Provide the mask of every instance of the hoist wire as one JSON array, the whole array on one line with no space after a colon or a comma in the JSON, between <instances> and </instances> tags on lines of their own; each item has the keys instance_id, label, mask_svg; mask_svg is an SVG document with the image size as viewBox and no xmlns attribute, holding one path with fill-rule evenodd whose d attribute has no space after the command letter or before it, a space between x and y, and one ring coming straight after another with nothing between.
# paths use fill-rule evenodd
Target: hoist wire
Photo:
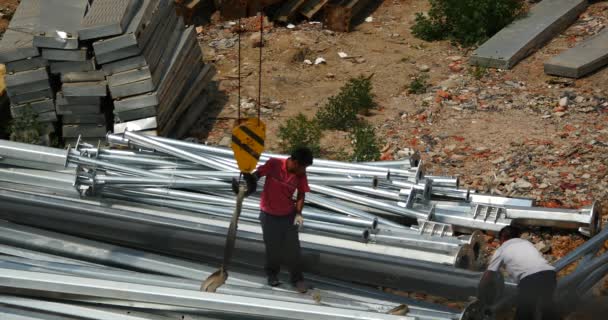
<instances>
[{"instance_id":1,"label":"hoist wire","mask_svg":"<svg viewBox=\"0 0 608 320\"><path fill-rule=\"evenodd\" d=\"M258 125L260 124L261 110L261 106L262 84L262 65L263 51L264 41L263 37L264 25L264 13L263 9L260 13L260 37L259 64L259 68L258 91Z\"/></svg>"},{"instance_id":2,"label":"hoist wire","mask_svg":"<svg viewBox=\"0 0 608 320\"><path fill-rule=\"evenodd\" d=\"M238 118L237 123L240 123L241 117L241 34L242 32L241 19L239 16L238 21L238 26L237 30L238 34L238 66L238 103L237 101L238 109Z\"/></svg>"}]
</instances>

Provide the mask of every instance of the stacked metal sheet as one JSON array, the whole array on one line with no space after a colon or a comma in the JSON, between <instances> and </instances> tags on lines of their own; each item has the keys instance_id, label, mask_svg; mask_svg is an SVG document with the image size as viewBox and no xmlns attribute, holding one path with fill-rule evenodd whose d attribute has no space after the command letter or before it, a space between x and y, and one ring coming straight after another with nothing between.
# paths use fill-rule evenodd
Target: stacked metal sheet
<instances>
[{"instance_id":1,"label":"stacked metal sheet","mask_svg":"<svg viewBox=\"0 0 608 320\"><path fill-rule=\"evenodd\" d=\"M17 9L5 34L0 42L0 63L6 64L7 71L6 78L6 90L11 102L11 113L13 117L37 117L40 122L57 122L57 117L55 111L54 98L47 70L48 61L41 56L39 49L34 46L34 35L39 30L41 23L41 8L43 0L24 0Z\"/></svg>"},{"instance_id":2,"label":"stacked metal sheet","mask_svg":"<svg viewBox=\"0 0 608 320\"><path fill-rule=\"evenodd\" d=\"M180 118L190 110L197 109L197 115L207 106L200 103L211 78L214 73L212 66L203 64L202 56L193 27L186 28L181 18L176 15L173 1L167 0L68 0L26 0L21 3L1 44L0 63L7 63L7 83L13 116L20 116L31 110L41 122L58 122L57 115L61 116L63 137L66 142L72 142L80 135L88 141L94 141L104 137L107 130L106 114L114 113L114 129L118 132L129 130L143 130L155 135L159 130L166 135L170 133Z\"/></svg>"}]
</instances>

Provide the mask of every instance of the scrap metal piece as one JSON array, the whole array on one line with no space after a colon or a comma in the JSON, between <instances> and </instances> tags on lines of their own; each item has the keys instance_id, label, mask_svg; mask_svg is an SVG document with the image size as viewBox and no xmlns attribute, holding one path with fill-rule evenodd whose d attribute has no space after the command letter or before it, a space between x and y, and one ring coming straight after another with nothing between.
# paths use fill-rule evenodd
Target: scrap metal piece
<instances>
[{"instance_id":1,"label":"scrap metal piece","mask_svg":"<svg viewBox=\"0 0 608 320\"><path fill-rule=\"evenodd\" d=\"M27 71L36 69L43 68L49 65L49 61L39 56L38 57L34 57L16 61L6 63L6 72L11 73Z\"/></svg>"},{"instance_id":2,"label":"scrap metal piece","mask_svg":"<svg viewBox=\"0 0 608 320\"><path fill-rule=\"evenodd\" d=\"M102 81L106 80L104 71L92 71L88 72L69 72L61 74L61 80L63 83L84 82L93 82Z\"/></svg>"},{"instance_id":3,"label":"scrap metal piece","mask_svg":"<svg viewBox=\"0 0 608 320\"><path fill-rule=\"evenodd\" d=\"M50 74L60 74L70 72L83 72L92 71L96 70L96 63L95 58L91 58L93 59L82 61L50 61Z\"/></svg>"},{"instance_id":4,"label":"scrap metal piece","mask_svg":"<svg viewBox=\"0 0 608 320\"><path fill-rule=\"evenodd\" d=\"M90 114L94 115L100 113L100 105L56 105L56 111L58 115L69 115Z\"/></svg>"},{"instance_id":5,"label":"scrap metal piece","mask_svg":"<svg viewBox=\"0 0 608 320\"><path fill-rule=\"evenodd\" d=\"M41 99L43 100L34 101L24 104L17 105L11 106L11 115L14 117L18 117L23 116L26 110L30 110L36 114L38 114L55 110L55 105L52 99Z\"/></svg>"}]
</instances>

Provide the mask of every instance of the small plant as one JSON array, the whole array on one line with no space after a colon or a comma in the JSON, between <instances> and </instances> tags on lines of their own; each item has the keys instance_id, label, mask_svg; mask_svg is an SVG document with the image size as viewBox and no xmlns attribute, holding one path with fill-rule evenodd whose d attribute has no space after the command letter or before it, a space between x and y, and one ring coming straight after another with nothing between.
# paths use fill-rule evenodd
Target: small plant
<instances>
[{"instance_id":1,"label":"small plant","mask_svg":"<svg viewBox=\"0 0 608 320\"><path fill-rule=\"evenodd\" d=\"M9 124L10 140L20 142L31 144L37 144L41 143L41 136L43 132L44 126L37 120L38 116L31 108L27 107L23 111L19 116L14 118Z\"/></svg>"},{"instance_id":2,"label":"small plant","mask_svg":"<svg viewBox=\"0 0 608 320\"><path fill-rule=\"evenodd\" d=\"M288 119L285 124L280 126L278 136L281 140L280 147L282 151L289 154L292 151L299 147L308 147L312 150L314 155L317 156L320 154L320 141L322 134L321 128L315 120L309 120L304 114L301 113Z\"/></svg>"},{"instance_id":3,"label":"small plant","mask_svg":"<svg viewBox=\"0 0 608 320\"><path fill-rule=\"evenodd\" d=\"M415 76L411 83L409 84L408 89L408 93L411 94L421 94L426 92L428 87L429 87L428 80L428 75L424 74L420 74L420 75Z\"/></svg>"},{"instance_id":4,"label":"small plant","mask_svg":"<svg viewBox=\"0 0 608 320\"><path fill-rule=\"evenodd\" d=\"M412 31L415 37L428 41L450 39L464 46L471 46L483 42L509 24L525 11L525 0L429 0L431 5L428 15L417 13Z\"/></svg>"},{"instance_id":5,"label":"small plant","mask_svg":"<svg viewBox=\"0 0 608 320\"><path fill-rule=\"evenodd\" d=\"M470 73L476 80L480 80L487 75L488 71L487 67L481 66L474 66L469 69Z\"/></svg>"},{"instance_id":6,"label":"small plant","mask_svg":"<svg viewBox=\"0 0 608 320\"><path fill-rule=\"evenodd\" d=\"M380 149L378 140L376 136L375 130L369 123L361 123L354 127L351 132L351 138L354 144L352 159L354 161L377 161L380 157Z\"/></svg>"},{"instance_id":7,"label":"small plant","mask_svg":"<svg viewBox=\"0 0 608 320\"><path fill-rule=\"evenodd\" d=\"M371 91L372 91L371 77L366 78L361 76L361 77L350 79L346 85L342 87L338 95L330 97L325 105L319 109L316 115L316 119L324 129L346 130L350 128L358 122L358 114L368 115L371 109L375 107L374 96Z\"/></svg>"}]
</instances>

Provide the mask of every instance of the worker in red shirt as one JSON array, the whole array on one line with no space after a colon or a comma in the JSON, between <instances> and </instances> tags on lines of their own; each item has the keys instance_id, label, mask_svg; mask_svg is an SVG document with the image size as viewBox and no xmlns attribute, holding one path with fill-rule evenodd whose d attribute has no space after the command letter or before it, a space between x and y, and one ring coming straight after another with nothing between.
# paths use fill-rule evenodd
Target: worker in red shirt
<instances>
[{"instance_id":1,"label":"worker in red shirt","mask_svg":"<svg viewBox=\"0 0 608 320\"><path fill-rule=\"evenodd\" d=\"M264 188L261 197L261 210L259 218L262 226L266 255L265 271L268 278L268 284L277 287L280 283L277 276L282 262L287 266L290 273L290 279L297 291L304 293L308 290L308 286L304 281L300 265L300 245L298 229L303 223L302 211L304 206L305 193L310 192L305 169L313 163L313 156L311 150L305 147L296 149L288 159L270 158L264 165L260 166L254 174L255 178L266 177Z\"/></svg>"}]
</instances>

